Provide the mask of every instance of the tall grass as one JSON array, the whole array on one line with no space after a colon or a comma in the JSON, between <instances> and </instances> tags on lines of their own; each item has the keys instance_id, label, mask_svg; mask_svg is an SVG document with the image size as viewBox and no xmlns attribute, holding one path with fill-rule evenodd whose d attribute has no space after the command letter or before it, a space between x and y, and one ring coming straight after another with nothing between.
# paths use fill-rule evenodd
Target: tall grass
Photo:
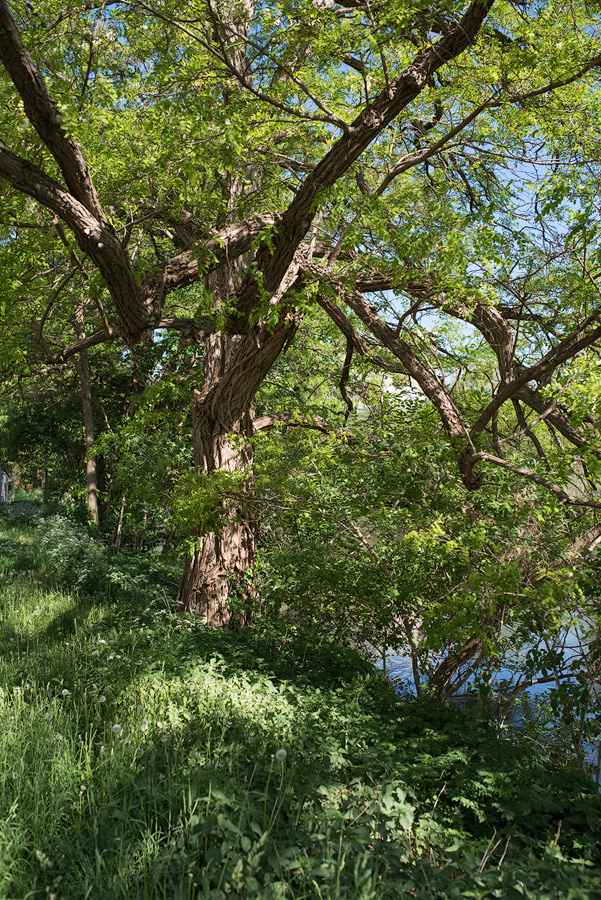
<instances>
[{"instance_id":1,"label":"tall grass","mask_svg":"<svg viewBox=\"0 0 601 900\"><path fill-rule=\"evenodd\" d=\"M91 580L77 593L52 582L58 546L48 546L49 526L64 538L70 524L4 524L0 524L0 898L224 898L355 898L459 896L601 897L601 874L596 841L601 815L595 789L578 775L552 769L547 761L497 740L491 732L436 704L400 702L359 653L267 624L245 634L218 633L174 612L147 563L106 557L97 545L90 551L108 585ZM86 570L86 542L75 534L72 541Z\"/></svg>"}]
</instances>

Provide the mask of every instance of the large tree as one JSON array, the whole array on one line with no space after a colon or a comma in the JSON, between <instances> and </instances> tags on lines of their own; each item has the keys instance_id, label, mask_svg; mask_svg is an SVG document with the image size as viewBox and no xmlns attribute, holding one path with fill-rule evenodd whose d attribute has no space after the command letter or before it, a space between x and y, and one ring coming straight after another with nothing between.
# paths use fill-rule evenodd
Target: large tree
<instances>
[{"instance_id":1,"label":"large tree","mask_svg":"<svg viewBox=\"0 0 601 900\"><path fill-rule=\"evenodd\" d=\"M0 59L4 67L1 155L3 255L10 275L2 289L6 324L35 338L27 351L11 349L10 364L27 374L34 358L59 367L99 343L118 342L130 350L163 328L180 331L182 346L204 345L202 369L194 394L194 466L203 478L229 473L237 491L221 502L216 524L198 523L179 589L182 605L216 624L227 624L231 586L245 593L245 574L255 559L255 524L249 497L254 432L273 423L273 416L254 417L256 393L280 354L294 339L303 316L316 302L328 313L347 343L340 386L347 410L353 404L346 389L354 352L382 370L405 373L435 408L468 492L481 487L483 463L497 465L550 490L568 507L600 509L590 472L599 456L596 421L587 409L578 427L568 415L560 383L548 386L585 352L595 357L599 337L594 194L598 175L598 18L582 4L565 8L559 3L444 2L418 8L399 2L284 2L270 7L226 0L181 5L171 2L84 3L67 9L51 1L36 5L0 2ZM553 472L535 430L541 426L579 455L566 470ZM519 431L537 441L540 466L526 466L502 449L509 433ZM475 334L473 362L454 352L448 322L459 319L461 336ZM576 540L579 551L594 546L601 530L586 519Z\"/></svg>"}]
</instances>

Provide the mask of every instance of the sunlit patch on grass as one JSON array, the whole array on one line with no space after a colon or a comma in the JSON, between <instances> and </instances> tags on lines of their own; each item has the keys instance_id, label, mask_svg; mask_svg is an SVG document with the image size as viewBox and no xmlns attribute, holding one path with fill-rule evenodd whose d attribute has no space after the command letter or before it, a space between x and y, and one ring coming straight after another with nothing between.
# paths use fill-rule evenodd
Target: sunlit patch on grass
<instances>
[{"instance_id":1,"label":"sunlit patch on grass","mask_svg":"<svg viewBox=\"0 0 601 900\"><path fill-rule=\"evenodd\" d=\"M269 622L247 634L218 633L170 611L149 584L148 592L79 596L73 589L60 590L36 567L31 575L13 571L0 588L0 896L73 898L270 898L359 900L462 895L503 896L520 865L540 896L559 895L582 884L582 897L601 886L595 837L601 818L595 791L576 775L552 771L542 759L497 741L492 733L435 704L401 703L359 654L300 633L283 636Z\"/></svg>"}]
</instances>

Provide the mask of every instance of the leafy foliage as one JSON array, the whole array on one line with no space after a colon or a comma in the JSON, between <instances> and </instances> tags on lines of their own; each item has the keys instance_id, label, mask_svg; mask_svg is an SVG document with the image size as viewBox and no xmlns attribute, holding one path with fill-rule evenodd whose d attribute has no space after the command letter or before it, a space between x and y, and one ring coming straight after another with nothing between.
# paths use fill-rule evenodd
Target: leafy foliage
<instances>
[{"instance_id":1,"label":"leafy foliage","mask_svg":"<svg viewBox=\"0 0 601 900\"><path fill-rule=\"evenodd\" d=\"M457 896L593 897L600 888L601 866L597 841L601 807L595 787L579 774L557 768L542 755L500 741L490 727L467 722L464 714L431 701L400 701L361 654L288 625L266 625L239 633L206 629L191 617L175 616L154 591L152 575L139 582L137 593L78 598L40 583L51 543L40 549L35 529L2 520L3 560L20 547L30 556L31 572L6 571L2 583L2 689L0 704L2 765L6 774L0 792L3 849L0 876L3 894L14 896L36 888L69 897L93 896L174 897L353 898Z\"/></svg>"}]
</instances>

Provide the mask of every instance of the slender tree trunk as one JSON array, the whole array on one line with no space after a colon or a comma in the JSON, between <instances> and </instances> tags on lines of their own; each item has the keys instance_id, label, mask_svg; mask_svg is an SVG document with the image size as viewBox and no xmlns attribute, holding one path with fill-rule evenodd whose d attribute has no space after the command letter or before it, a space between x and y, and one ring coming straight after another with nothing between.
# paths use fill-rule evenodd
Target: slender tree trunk
<instances>
[{"instance_id":1,"label":"slender tree trunk","mask_svg":"<svg viewBox=\"0 0 601 900\"><path fill-rule=\"evenodd\" d=\"M122 533L122 526L123 522L126 499L126 495L124 492L122 499L118 523L114 539L114 545L117 549L120 546Z\"/></svg>"},{"instance_id":2,"label":"slender tree trunk","mask_svg":"<svg viewBox=\"0 0 601 900\"><path fill-rule=\"evenodd\" d=\"M87 350L80 351L79 357L75 362L79 378L81 391L86 453L86 470L87 496L90 513L95 524L99 525L97 476L95 455L93 450L94 440L94 427L92 406L90 374ZM85 337L82 310L77 307L75 318L76 332L79 341Z\"/></svg>"},{"instance_id":3,"label":"slender tree trunk","mask_svg":"<svg viewBox=\"0 0 601 900\"><path fill-rule=\"evenodd\" d=\"M200 613L207 623L221 627L228 625L231 619L228 601L234 591L245 605L251 598L248 573L255 561L255 523L248 510L249 483L243 483L236 488L236 495L224 499L217 511L220 522L216 529L203 533L197 532L198 547L192 555L186 558L179 593L179 600L185 610ZM196 393L194 409L194 459L196 470L207 475L217 470L231 473L244 472L253 462L252 425L249 400L248 407L235 422L225 424L222 418L209 401L212 390L220 380L244 338L240 336L216 334L209 338L205 352L203 390ZM248 611L241 617L247 622L250 615Z\"/></svg>"}]
</instances>

